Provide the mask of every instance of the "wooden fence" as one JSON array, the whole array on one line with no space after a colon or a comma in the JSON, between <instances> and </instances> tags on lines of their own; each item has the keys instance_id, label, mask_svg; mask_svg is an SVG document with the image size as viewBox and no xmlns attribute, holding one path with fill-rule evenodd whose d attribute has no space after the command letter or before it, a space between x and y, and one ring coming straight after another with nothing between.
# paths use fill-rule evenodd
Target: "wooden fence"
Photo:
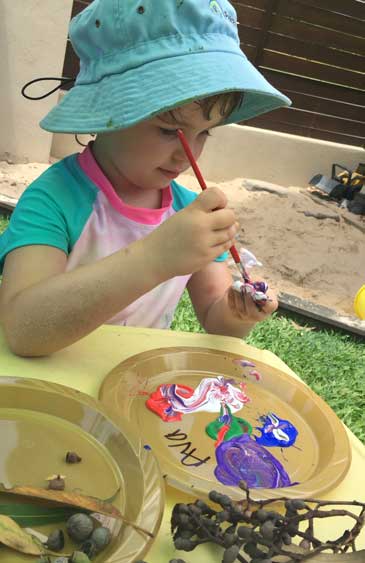
<instances>
[{"instance_id":1,"label":"wooden fence","mask_svg":"<svg viewBox=\"0 0 365 563\"><path fill-rule=\"evenodd\" d=\"M241 45L248 58L273 85L290 97L293 103L291 108L280 109L245 122L246 125L358 146L364 146L365 140L365 0L232 0L238 16ZM68 41L63 76L75 76L78 71L78 61ZM92 0L74 0L73 15L81 11Z\"/></svg>"}]
</instances>

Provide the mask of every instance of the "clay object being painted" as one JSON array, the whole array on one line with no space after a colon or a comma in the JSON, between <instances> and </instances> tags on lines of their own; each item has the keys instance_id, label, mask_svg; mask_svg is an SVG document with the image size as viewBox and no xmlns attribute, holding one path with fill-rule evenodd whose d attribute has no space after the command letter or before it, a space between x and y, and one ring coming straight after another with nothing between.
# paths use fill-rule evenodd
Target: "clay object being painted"
<instances>
[{"instance_id":1,"label":"clay object being painted","mask_svg":"<svg viewBox=\"0 0 365 563\"><path fill-rule=\"evenodd\" d=\"M290 421L280 418L273 413L269 413L265 416L262 416L258 419L263 423L263 427L256 427L261 433L260 437L255 436L255 439L258 444L268 447L279 447L283 448L292 446L295 442L298 435L298 431Z\"/></svg>"},{"instance_id":2,"label":"clay object being painted","mask_svg":"<svg viewBox=\"0 0 365 563\"><path fill-rule=\"evenodd\" d=\"M241 480L244 480L250 488L274 488L291 486L292 484L289 477L284 468L280 463L272 454L246 434L222 443L217 447L216 452L217 467L215 469L214 473L217 479L225 485L233 486L237 486Z\"/></svg>"},{"instance_id":3,"label":"clay object being painted","mask_svg":"<svg viewBox=\"0 0 365 563\"><path fill-rule=\"evenodd\" d=\"M206 432L212 439L216 440L215 447L218 447L222 441L226 441L243 434L252 434L252 428L251 424L242 418L232 415L230 408L226 405L221 405L220 416L206 426Z\"/></svg>"},{"instance_id":4,"label":"clay object being painted","mask_svg":"<svg viewBox=\"0 0 365 563\"><path fill-rule=\"evenodd\" d=\"M169 422L182 420L182 415L197 412L220 412L221 404L227 404L233 413L239 410L250 400L245 392L245 384L241 383L236 387L232 384L232 380L228 380L222 376L218 376L213 378L204 378L195 390L188 386L177 384L163 384L158 387L156 391L152 393L146 402L146 406L161 417L165 421Z\"/></svg>"}]
</instances>

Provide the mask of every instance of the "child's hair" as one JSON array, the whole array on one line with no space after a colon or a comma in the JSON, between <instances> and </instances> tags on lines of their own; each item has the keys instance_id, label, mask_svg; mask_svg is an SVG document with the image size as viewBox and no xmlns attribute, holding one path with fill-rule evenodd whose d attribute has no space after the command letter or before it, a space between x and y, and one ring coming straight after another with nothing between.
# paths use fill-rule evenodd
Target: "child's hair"
<instances>
[{"instance_id":1,"label":"child's hair","mask_svg":"<svg viewBox=\"0 0 365 563\"><path fill-rule=\"evenodd\" d=\"M196 104L200 107L204 118L209 121L211 118L211 113L214 108L218 108L220 116L225 119L229 117L234 110L238 109L243 104L244 92L232 92L226 92L210 96L194 102ZM173 122L178 122L178 115L181 108L180 107L165 112L163 119L168 118L167 120Z\"/></svg>"},{"instance_id":2,"label":"child's hair","mask_svg":"<svg viewBox=\"0 0 365 563\"><path fill-rule=\"evenodd\" d=\"M198 101L197 102L201 108L204 116L208 120L210 120L213 107L218 107L221 117L227 118L236 110L240 108L243 102L244 94L242 91L234 91L232 92L226 92L214 95L203 99Z\"/></svg>"}]
</instances>

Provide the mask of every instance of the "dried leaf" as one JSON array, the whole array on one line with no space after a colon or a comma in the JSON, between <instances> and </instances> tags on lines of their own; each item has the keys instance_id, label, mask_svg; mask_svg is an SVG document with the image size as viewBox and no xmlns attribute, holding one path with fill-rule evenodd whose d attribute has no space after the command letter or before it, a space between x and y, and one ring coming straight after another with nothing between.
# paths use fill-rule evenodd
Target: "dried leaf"
<instances>
[{"instance_id":1,"label":"dried leaf","mask_svg":"<svg viewBox=\"0 0 365 563\"><path fill-rule=\"evenodd\" d=\"M5 488L4 484L0 484L0 492L17 496L45 500L53 503L80 508L81 509L92 512L96 512L122 520L122 516L118 509L112 504L96 498L71 492L51 490L34 487L21 486L9 488Z\"/></svg>"},{"instance_id":2,"label":"dried leaf","mask_svg":"<svg viewBox=\"0 0 365 563\"><path fill-rule=\"evenodd\" d=\"M75 513L76 508L71 508L60 506L51 507L40 504L40 505L25 503L15 503L13 504L0 504L0 514L5 515L11 518L20 526L34 526L57 523L59 522L66 521L71 515Z\"/></svg>"},{"instance_id":3,"label":"dried leaf","mask_svg":"<svg viewBox=\"0 0 365 563\"><path fill-rule=\"evenodd\" d=\"M37 544L34 542L32 537L21 529L16 522L7 516L3 515L0 515L0 542L13 549L20 552L32 555L40 555L41 551Z\"/></svg>"}]
</instances>

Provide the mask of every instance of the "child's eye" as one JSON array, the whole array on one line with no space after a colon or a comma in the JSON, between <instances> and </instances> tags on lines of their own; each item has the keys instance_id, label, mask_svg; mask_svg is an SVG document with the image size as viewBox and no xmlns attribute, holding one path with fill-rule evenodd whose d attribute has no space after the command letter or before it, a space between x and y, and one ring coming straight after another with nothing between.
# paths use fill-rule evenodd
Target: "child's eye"
<instances>
[{"instance_id":1,"label":"child's eye","mask_svg":"<svg viewBox=\"0 0 365 563\"><path fill-rule=\"evenodd\" d=\"M160 133L165 136L172 137L176 137L177 135L177 129L166 129L168 128L159 127ZM211 134L209 130L205 130L201 132L200 135L203 136L208 137L206 136L211 136Z\"/></svg>"},{"instance_id":2,"label":"child's eye","mask_svg":"<svg viewBox=\"0 0 365 563\"><path fill-rule=\"evenodd\" d=\"M177 136L177 129L168 129L160 127L159 128L161 134L172 137Z\"/></svg>"}]
</instances>

